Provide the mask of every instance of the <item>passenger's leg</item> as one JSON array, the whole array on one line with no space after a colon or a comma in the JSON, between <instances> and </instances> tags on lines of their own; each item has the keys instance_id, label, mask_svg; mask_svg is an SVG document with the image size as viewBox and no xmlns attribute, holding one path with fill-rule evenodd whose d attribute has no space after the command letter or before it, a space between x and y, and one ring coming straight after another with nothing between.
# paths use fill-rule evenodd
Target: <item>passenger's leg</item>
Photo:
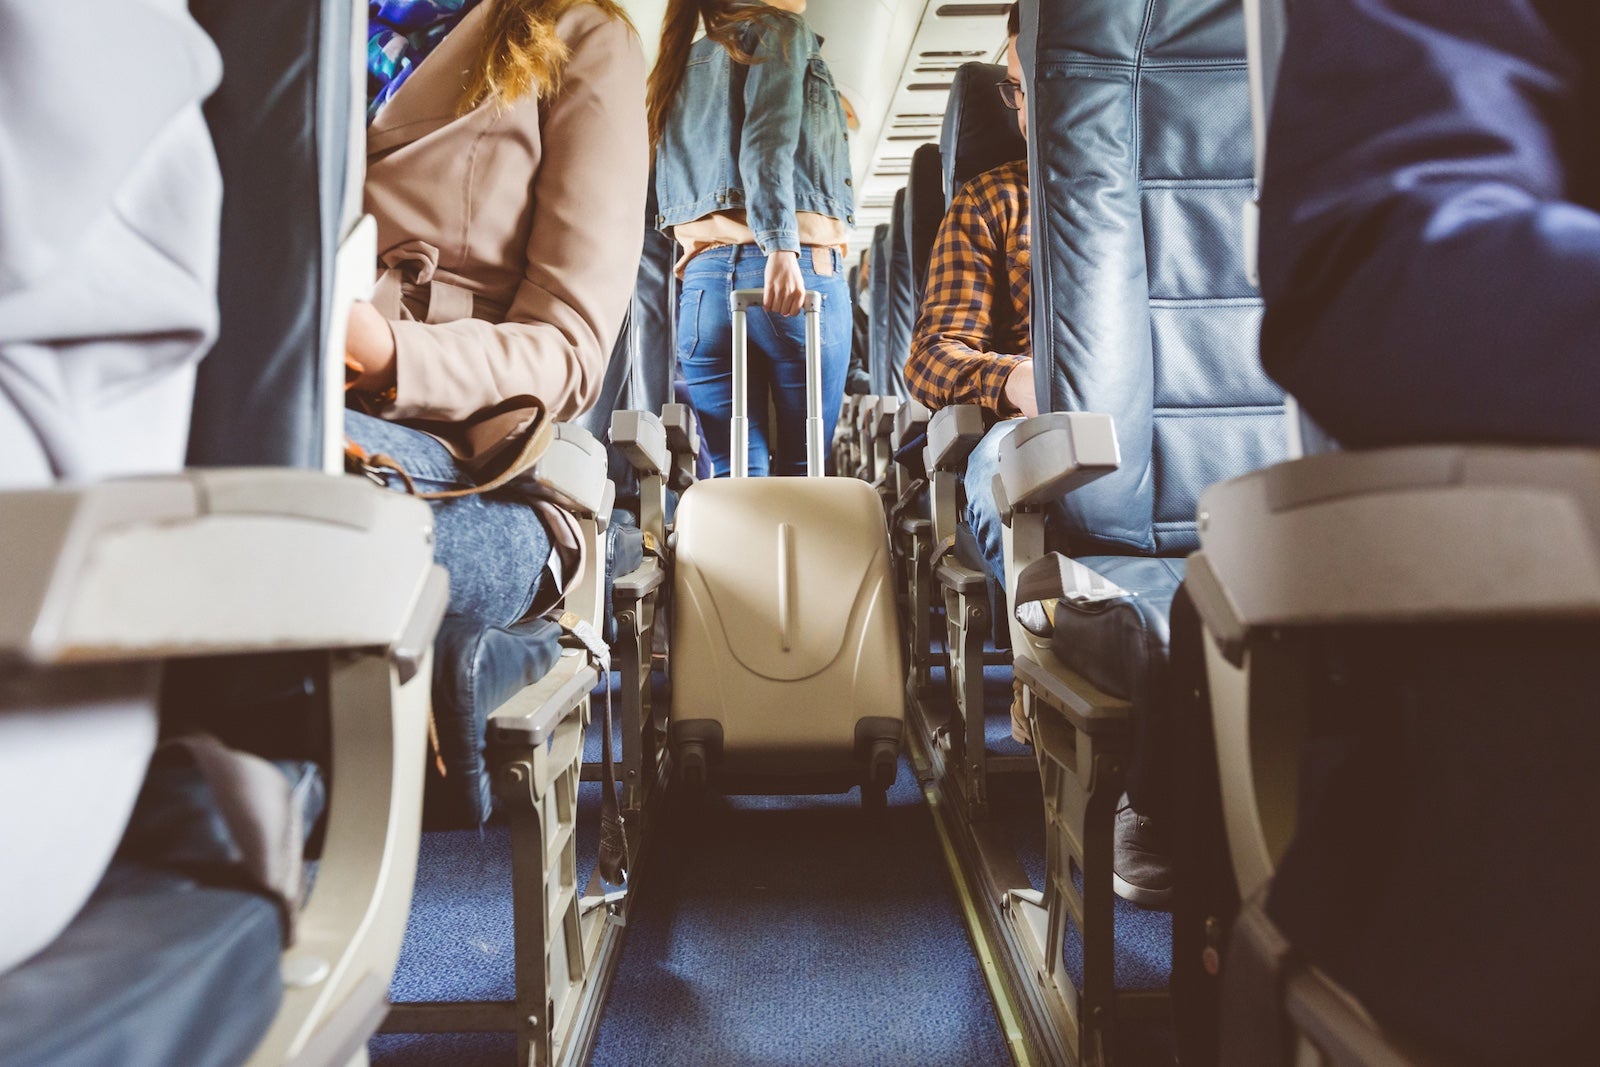
<instances>
[{"instance_id":1,"label":"passenger's leg","mask_svg":"<svg viewBox=\"0 0 1600 1067\"><path fill-rule=\"evenodd\" d=\"M727 303L733 286L733 249L720 248L701 253L686 266L680 298L677 337L678 364L700 425L703 452L708 455L717 477L726 477L730 472L730 422L732 406L731 356L731 320Z\"/></svg>"},{"instance_id":2,"label":"passenger's leg","mask_svg":"<svg viewBox=\"0 0 1600 1067\"><path fill-rule=\"evenodd\" d=\"M980 548L989 573L997 582L1004 583L1003 529L993 495L992 482L997 473L1000 444L1018 424L1016 420L1001 421L990 429L969 456L964 481L966 499L965 519Z\"/></svg>"},{"instance_id":3,"label":"passenger's leg","mask_svg":"<svg viewBox=\"0 0 1600 1067\"><path fill-rule=\"evenodd\" d=\"M504 490L493 494L470 496L432 503L435 526L435 559L451 574L449 611L500 627L519 620L529 611L546 572L551 546L549 535L537 513L525 502ZM470 488L473 484L441 443L421 431L349 410L345 413L345 434L370 453L390 456L408 472L420 492ZM392 478L389 486L401 489L399 478Z\"/></svg>"},{"instance_id":4,"label":"passenger's leg","mask_svg":"<svg viewBox=\"0 0 1600 1067\"><path fill-rule=\"evenodd\" d=\"M806 397L805 352L806 316L767 316L772 335L777 421L773 467L776 474L797 476L806 474ZM805 289L819 292L823 299L821 318L822 364L821 397L823 419L822 436L824 454L837 422L850 355L852 308L839 254L830 251L835 272L830 275L817 273L809 250L800 257Z\"/></svg>"}]
</instances>

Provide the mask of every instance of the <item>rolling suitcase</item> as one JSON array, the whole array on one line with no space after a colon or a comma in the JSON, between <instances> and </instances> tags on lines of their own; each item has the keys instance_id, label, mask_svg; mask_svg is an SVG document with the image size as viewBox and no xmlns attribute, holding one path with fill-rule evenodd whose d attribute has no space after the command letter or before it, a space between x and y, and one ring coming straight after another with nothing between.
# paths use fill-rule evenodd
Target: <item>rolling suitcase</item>
<instances>
[{"instance_id":1,"label":"rolling suitcase","mask_svg":"<svg viewBox=\"0 0 1600 1067\"><path fill-rule=\"evenodd\" d=\"M864 799L879 798L895 779L904 725L904 665L893 587L889 540L882 504L873 487L855 478L823 477L820 293L805 293L808 478L749 478L746 311L763 300L759 289L732 293L733 357L732 478L697 482L685 492L677 509L674 556L671 741L678 782L693 791L711 784L726 792L842 792L860 783Z\"/></svg>"}]
</instances>

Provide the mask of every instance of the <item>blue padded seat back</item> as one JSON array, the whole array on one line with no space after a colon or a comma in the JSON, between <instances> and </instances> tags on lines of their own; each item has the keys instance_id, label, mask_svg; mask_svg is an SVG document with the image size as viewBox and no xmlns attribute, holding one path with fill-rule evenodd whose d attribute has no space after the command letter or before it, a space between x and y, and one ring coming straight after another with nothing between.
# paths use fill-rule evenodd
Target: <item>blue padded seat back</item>
<instances>
[{"instance_id":1,"label":"blue padded seat back","mask_svg":"<svg viewBox=\"0 0 1600 1067\"><path fill-rule=\"evenodd\" d=\"M335 254L359 195L360 168L351 166L351 114L362 109L355 97L353 23L349 0L296 0L243 4L225 0L193 0L190 11L219 47L225 68L221 86L204 106L224 180L219 282L220 334L198 372L188 461L190 465L323 467L328 404L342 405L342 398L323 395L322 360L330 323Z\"/></svg>"},{"instance_id":2,"label":"blue padded seat back","mask_svg":"<svg viewBox=\"0 0 1600 1067\"><path fill-rule=\"evenodd\" d=\"M1006 66L986 63L967 63L958 68L953 78L940 140L946 202L970 179L1004 163L1024 158L1027 149L1014 115L1004 104L996 86L1007 77Z\"/></svg>"},{"instance_id":3,"label":"blue padded seat back","mask_svg":"<svg viewBox=\"0 0 1600 1067\"><path fill-rule=\"evenodd\" d=\"M875 227L869 252L871 305L869 329L869 372L872 395L893 395L893 386L888 367L890 305L891 301L890 228L888 224L881 224Z\"/></svg>"},{"instance_id":4,"label":"blue padded seat back","mask_svg":"<svg viewBox=\"0 0 1600 1067\"><path fill-rule=\"evenodd\" d=\"M903 187L895 193L886 240L888 271L888 312L886 316L885 369L889 390L884 394L906 399L910 396L904 374L905 363L908 357L917 310L917 302L910 259L907 228L904 222L906 199L906 191Z\"/></svg>"},{"instance_id":5,"label":"blue padded seat back","mask_svg":"<svg viewBox=\"0 0 1600 1067\"><path fill-rule=\"evenodd\" d=\"M608 363L600 392L592 409L573 420L602 441L607 441L612 413L618 410L642 410L659 414L664 405L671 402L675 362L672 331L676 245L656 228L657 204L653 173L640 222L644 229L644 245L628 312ZM621 485L620 471L615 456L611 465L611 477Z\"/></svg>"},{"instance_id":6,"label":"blue padded seat back","mask_svg":"<svg viewBox=\"0 0 1600 1067\"><path fill-rule=\"evenodd\" d=\"M924 144L917 148L912 158L906 189L906 200L902 224L906 235L912 276L915 316L918 312L924 295L933 245L948 203L944 192L941 153L937 144Z\"/></svg>"},{"instance_id":7,"label":"blue padded seat back","mask_svg":"<svg viewBox=\"0 0 1600 1067\"><path fill-rule=\"evenodd\" d=\"M1120 471L1070 495L1065 502L1072 550L1171 556L1197 548L1196 500L1206 485L1279 461L1285 454L1282 394L1263 372L1256 354L1261 304L1245 273L1240 219L1252 189L1252 151L1242 13L1238 0L1026 0L1019 44L1029 86L1033 256L1032 341L1041 410L1108 412L1115 418L1122 456Z\"/></svg>"}]
</instances>

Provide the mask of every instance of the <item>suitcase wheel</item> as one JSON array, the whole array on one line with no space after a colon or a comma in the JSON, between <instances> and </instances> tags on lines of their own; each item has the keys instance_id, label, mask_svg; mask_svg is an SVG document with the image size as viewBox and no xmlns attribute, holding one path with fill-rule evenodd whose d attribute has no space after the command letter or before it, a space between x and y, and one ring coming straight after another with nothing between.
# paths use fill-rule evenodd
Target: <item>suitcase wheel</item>
<instances>
[{"instance_id":1,"label":"suitcase wheel","mask_svg":"<svg viewBox=\"0 0 1600 1067\"><path fill-rule=\"evenodd\" d=\"M898 745L887 741L874 742L869 760L867 786L872 790L886 792L895 782L898 772Z\"/></svg>"},{"instance_id":2,"label":"suitcase wheel","mask_svg":"<svg viewBox=\"0 0 1600 1067\"><path fill-rule=\"evenodd\" d=\"M687 742L680 744L677 754L679 783L689 793L699 793L705 791L708 774L708 761L704 745L698 742Z\"/></svg>"}]
</instances>

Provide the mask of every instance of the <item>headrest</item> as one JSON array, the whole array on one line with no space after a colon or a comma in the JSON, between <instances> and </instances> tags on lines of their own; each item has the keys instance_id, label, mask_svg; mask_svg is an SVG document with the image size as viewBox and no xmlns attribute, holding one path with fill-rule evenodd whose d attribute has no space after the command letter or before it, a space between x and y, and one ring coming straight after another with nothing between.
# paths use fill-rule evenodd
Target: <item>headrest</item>
<instances>
[{"instance_id":1,"label":"headrest","mask_svg":"<svg viewBox=\"0 0 1600 1067\"><path fill-rule=\"evenodd\" d=\"M943 184L943 173L941 153L937 145L925 144L918 147L912 158L906 191L904 228L908 235L909 254L916 302L919 308L925 291L929 263L934 242L947 205Z\"/></svg>"},{"instance_id":2,"label":"headrest","mask_svg":"<svg viewBox=\"0 0 1600 1067\"><path fill-rule=\"evenodd\" d=\"M1025 158L1027 146L1018 127L1015 115L1004 105L996 85L1006 79L1006 67L994 64L968 63L959 67L953 78L940 141L946 202L970 179L1001 164Z\"/></svg>"},{"instance_id":3,"label":"headrest","mask_svg":"<svg viewBox=\"0 0 1600 1067\"><path fill-rule=\"evenodd\" d=\"M343 397L325 395L323 369L333 307L334 260L339 244L359 210L362 168L351 147L360 148L363 126L364 42L354 29L366 12L350 0L293 0L269 4L242 4L226 0L193 0L190 12L216 43L223 60L223 81L205 108L224 183L219 286L220 334L198 373L188 460L191 465L256 465L322 468L327 454L329 428Z\"/></svg>"}]
</instances>

